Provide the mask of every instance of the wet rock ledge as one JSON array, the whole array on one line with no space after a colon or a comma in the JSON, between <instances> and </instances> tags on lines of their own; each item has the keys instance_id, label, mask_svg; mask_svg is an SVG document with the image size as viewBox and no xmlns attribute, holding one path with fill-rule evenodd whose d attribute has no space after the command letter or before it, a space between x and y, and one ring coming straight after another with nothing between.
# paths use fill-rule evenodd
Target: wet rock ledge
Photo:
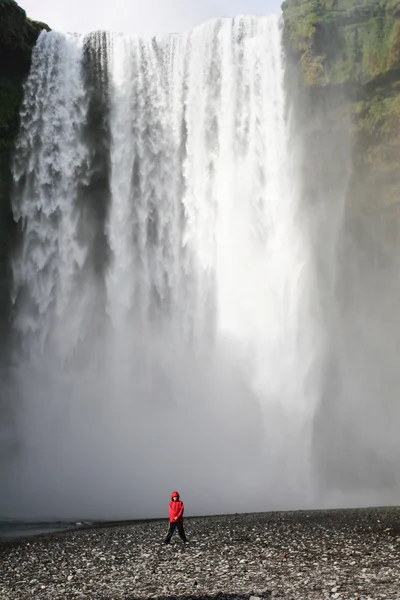
<instances>
[{"instance_id":1,"label":"wet rock ledge","mask_svg":"<svg viewBox=\"0 0 400 600\"><path fill-rule=\"evenodd\" d=\"M215 600L248 600L252 597L303 600L336 598L400 600L400 508L256 514L187 519L186 528L190 542L185 546L175 536L170 546L162 544L166 529L166 521L102 527L0 542L0 600L48 599L133 600L188 600L192 599Z\"/></svg>"}]
</instances>

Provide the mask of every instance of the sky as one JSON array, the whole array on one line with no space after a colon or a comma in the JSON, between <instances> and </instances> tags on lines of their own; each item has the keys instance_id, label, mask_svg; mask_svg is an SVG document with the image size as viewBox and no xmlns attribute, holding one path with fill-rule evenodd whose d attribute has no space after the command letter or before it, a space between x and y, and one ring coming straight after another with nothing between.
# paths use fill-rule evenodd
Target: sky
<instances>
[{"instance_id":1,"label":"sky","mask_svg":"<svg viewBox=\"0 0 400 600\"><path fill-rule=\"evenodd\" d=\"M102 29L146 36L151 35L184 31L210 19L223 16L234 16L240 14L264 14L280 12L281 0L119 0L54 0L16 0L26 11L29 18L45 22L53 29L65 32L87 32Z\"/></svg>"}]
</instances>

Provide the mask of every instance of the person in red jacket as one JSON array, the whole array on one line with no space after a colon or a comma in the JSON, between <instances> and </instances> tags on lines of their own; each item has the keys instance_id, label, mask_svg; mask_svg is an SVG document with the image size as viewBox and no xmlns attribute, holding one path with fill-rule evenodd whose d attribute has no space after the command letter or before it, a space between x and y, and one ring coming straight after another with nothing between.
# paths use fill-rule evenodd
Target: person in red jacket
<instances>
[{"instance_id":1,"label":"person in red jacket","mask_svg":"<svg viewBox=\"0 0 400 600\"><path fill-rule=\"evenodd\" d=\"M169 519L170 523L168 532L164 542L169 545L173 534L177 528L180 537L185 544L187 540L185 533L183 523L184 505L182 501L180 501L179 493L175 490L171 495L171 501L169 505Z\"/></svg>"}]
</instances>

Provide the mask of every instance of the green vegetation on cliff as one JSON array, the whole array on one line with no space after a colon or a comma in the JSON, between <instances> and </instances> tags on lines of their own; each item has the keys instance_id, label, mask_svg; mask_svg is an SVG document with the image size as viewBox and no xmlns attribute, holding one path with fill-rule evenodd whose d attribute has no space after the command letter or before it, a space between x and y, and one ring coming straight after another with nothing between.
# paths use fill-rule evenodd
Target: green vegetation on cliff
<instances>
[{"instance_id":1,"label":"green vegetation on cliff","mask_svg":"<svg viewBox=\"0 0 400 600\"><path fill-rule=\"evenodd\" d=\"M304 78L308 85L321 85L351 82L365 83L393 69L398 69L400 65L400 20L400 0L305 0L286 0L282 6L285 19L285 30L293 52L299 56L303 68Z\"/></svg>"},{"instance_id":2,"label":"green vegetation on cliff","mask_svg":"<svg viewBox=\"0 0 400 600\"><path fill-rule=\"evenodd\" d=\"M15 225L11 210L11 191L12 179L10 170L12 153L19 126L19 110L23 94L23 84L29 72L32 50L42 29L50 30L47 25L28 19L24 10L13 0L0 0L0 311L3 311L8 295L7 289L8 283L8 257L15 233Z\"/></svg>"},{"instance_id":3,"label":"green vegetation on cliff","mask_svg":"<svg viewBox=\"0 0 400 600\"><path fill-rule=\"evenodd\" d=\"M357 210L376 209L399 202L400 196L400 0L287 0L282 4L285 26L286 53L300 66L303 86L312 96L323 90L326 96L341 87L345 99L338 113L341 117L350 116L353 132L353 163L354 171L350 199L351 207Z\"/></svg>"}]
</instances>

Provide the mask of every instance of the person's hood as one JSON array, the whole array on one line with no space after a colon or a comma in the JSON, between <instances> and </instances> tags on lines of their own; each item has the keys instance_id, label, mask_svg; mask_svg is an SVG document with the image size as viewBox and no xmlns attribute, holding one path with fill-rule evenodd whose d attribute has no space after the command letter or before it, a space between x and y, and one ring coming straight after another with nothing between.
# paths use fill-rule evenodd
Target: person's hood
<instances>
[{"instance_id":1,"label":"person's hood","mask_svg":"<svg viewBox=\"0 0 400 600\"><path fill-rule=\"evenodd\" d=\"M171 495L171 502L176 495L178 498L178 502L180 497L178 492L177 491L173 491Z\"/></svg>"}]
</instances>

